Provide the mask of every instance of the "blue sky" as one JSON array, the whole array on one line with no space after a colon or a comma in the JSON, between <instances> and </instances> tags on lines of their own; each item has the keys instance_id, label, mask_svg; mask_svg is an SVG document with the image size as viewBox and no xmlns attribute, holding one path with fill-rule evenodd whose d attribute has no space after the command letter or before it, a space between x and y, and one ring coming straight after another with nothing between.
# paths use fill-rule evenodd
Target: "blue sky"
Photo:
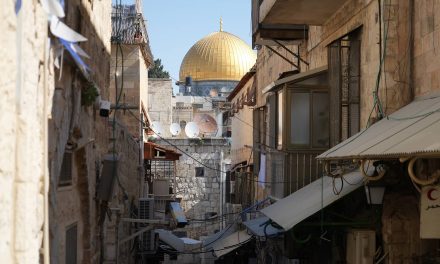
<instances>
[{"instance_id":1,"label":"blue sky","mask_svg":"<svg viewBox=\"0 0 440 264\"><path fill-rule=\"evenodd\" d=\"M219 21L221 16L223 20L223 30L233 34L241 38L251 46L251 0L143 0L143 7L144 17L147 21L147 28L150 39L150 43L154 57L161 59L165 69L170 72L171 78L178 79L180 65L183 58L191 46L198 40L212 32L219 30Z\"/></svg>"}]
</instances>

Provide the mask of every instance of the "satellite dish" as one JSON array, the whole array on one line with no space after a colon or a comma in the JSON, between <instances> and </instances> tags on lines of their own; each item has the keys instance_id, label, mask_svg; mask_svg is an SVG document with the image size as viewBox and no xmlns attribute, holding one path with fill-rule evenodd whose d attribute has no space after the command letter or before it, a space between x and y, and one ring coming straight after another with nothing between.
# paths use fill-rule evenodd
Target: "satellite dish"
<instances>
[{"instance_id":1,"label":"satellite dish","mask_svg":"<svg viewBox=\"0 0 440 264\"><path fill-rule=\"evenodd\" d=\"M170 133L174 136L176 136L180 134L181 130L181 128L179 124L177 123L172 123L170 126Z\"/></svg>"},{"instance_id":2,"label":"satellite dish","mask_svg":"<svg viewBox=\"0 0 440 264\"><path fill-rule=\"evenodd\" d=\"M217 132L218 130L218 126L216 121L211 115L207 114L196 114L193 121L198 125L199 129L202 134L212 134Z\"/></svg>"},{"instance_id":3,"label":"satellite dish","mask_svg":"<svg viewBox=\"0 0 440 264\"><path fill-rule=\"evenodd\" d=\"M156 137L158 136L162 136L163 134L163 130L161 125L160 122L156 121L153 121L151 124L151 128L154 132L156 134L152 135Z\"/></svg>"},{"instance_id":4,"label":"satellite dish","mask_svg":"<svg viewBox=\"0 0 440 264\"><path fill-rule=\"evenodd\" d=\"M190 138L194 138L198 137L198 136L200 132L198 125L194 122L189 122L185 127L185 131L186 135Z\"/></svg>"}]
</instances>

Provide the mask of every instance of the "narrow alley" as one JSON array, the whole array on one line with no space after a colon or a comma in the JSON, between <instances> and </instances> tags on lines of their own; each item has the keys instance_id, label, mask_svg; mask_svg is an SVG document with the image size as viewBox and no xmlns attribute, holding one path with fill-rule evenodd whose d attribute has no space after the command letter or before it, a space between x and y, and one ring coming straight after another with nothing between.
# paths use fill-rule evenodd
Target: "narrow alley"
<instances>
[{"instance_id":1,"label":"narrow alley","mask_svg":"<svg viewBox=\"0 0 440 264\"><path fill-rule=\"evenodd\" d=\"M440 264L440 0L205 0L201 1L95 0L1 0L0 124L3 128L0 138L0 263L71 264L223 264Z\"/></svg>"}]
</instances>

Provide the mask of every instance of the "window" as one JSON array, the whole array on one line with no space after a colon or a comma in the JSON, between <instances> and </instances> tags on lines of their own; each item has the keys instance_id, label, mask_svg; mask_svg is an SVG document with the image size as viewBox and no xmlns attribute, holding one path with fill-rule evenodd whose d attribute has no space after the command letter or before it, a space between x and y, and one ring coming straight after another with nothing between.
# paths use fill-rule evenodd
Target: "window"
<instances>
[{"instance_id":1,"label":"window","mask_svg":"<svg viewBox=\"0 0 440 264\"><path fill-rule=\"evenodd\" d=\"M325 148L329 148L329 102L328 93L319 92L313 93L313 97L312 120L313 124L312 125L313 129L312 138L312 147Z\"/></svg>"},{"instance_id":2,"label":"window","mask_svg":"<svg viewBox=\"0 0 440 264\"><path fill-rule=\"evenodd\" d=\"M176 108L183 108L184 107L184 103L182 102L176 102Z\"/></svg>"},{"instance_id":3,"label":"window","mask_svg":"<svg viewBox=\"0 0 440 264\"><path fill-rule=\"evenodd\" d=\"M203 104L199 103L193 103L192 105L194 109L199 109L203 108Z\"/></svg>"},{"instance_id":4,"label":"window","mask_svg":"<svg viewBox=\"0 0 440 264\"><path fill-rule=\"evenodd\" d=\"M196 177L204 177L204 167L196 167L195 169L195 173Z\"/></svg>"},{"instance_id":5,"label":"window","mask_svg":"<svg viewBox=\"0 0 440 264\"><path fill-rule=\"evenodd\" d=\"M72 184L72 154L73 153L65 151L60 172L59 181L58 186L68 186Z\"/></svg>"},{"instance_id":6,"label":"window","mask_svg":"<svg viewBox=\"0 0 440 264\"><path fill-rule=\"evenodd\" d=\"M329 46L328 55L330 95L332 99L330 106L330 120L332 120L332 124L330 128L330 145L333 146L355 134L360 131L360 66L361 28L350 33L346 36L334 42Z\"/></svg>"},{"instance_id":7,"label":"window","mask_svg":"<svg viewBox=\"0 0 440 264\"><path fill-rule=\"evenodd\" d=\"M289 146L296 148L327 148L329 143L329 117L328 110L329 100L328 93L323 91L316 91L312 90L306 91L300 91L290 90L288 112L290 116L289 123L290 123L288 141L289 139Z\"/></svg>"},{"instance_id":8,"label":"window","mask_svg":"<svg viewBox=\"0 0 440 264\"><path fill-rule=\"evenodd\" d=\"M282 90L277 93L277 111L278 115L277 122L277 147L278 149L282 149L283 139L283 110L284 106L283 101L284 101L283 94L284 94Z\"/></svg>"},{"instance_id":9,"label":"window","mask_svg":"<svg viewBox=\"0 0 440 264\"><path fill-rule=\"evenodd\" d=\"M65 263L68 264L77 264L77 224L73 224L66 229L66 235L65 240L66 238L65 245Z\"/></svg>"},{"instance_id":10,"label":"window","mask_svg":"<svg viewBox=\"0 0 440 264\"><path fill-rule=\"evenodd\" d=\"M290 126L291 124L290 133L290 143L296 145L308 145L310 141L310 94L303 92L297 92L292 94L290 102L290 111L291 115Z\"/></svg>"}]
</instances>

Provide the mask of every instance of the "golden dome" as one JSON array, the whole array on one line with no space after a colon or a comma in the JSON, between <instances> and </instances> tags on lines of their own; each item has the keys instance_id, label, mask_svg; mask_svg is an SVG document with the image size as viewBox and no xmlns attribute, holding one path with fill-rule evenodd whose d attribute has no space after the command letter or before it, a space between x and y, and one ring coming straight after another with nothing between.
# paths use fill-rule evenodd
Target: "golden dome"
<instances>
[{"instance_id":1,"label":"golden dome","mask_svg":"<svg viewBox=\"0 0 440 264\"><path fill-rule=\"evenodd\" d=\"M219 31L210 34L200 40L192 46L185 56L181 64L179 77L180 81L184 82L186 76L191 76L194 81L206 81L217 80L238 81L252 68L256 61L256 55L252 49L242 40L234 35L223 31Z\"/></svg>"}]
</instances>

